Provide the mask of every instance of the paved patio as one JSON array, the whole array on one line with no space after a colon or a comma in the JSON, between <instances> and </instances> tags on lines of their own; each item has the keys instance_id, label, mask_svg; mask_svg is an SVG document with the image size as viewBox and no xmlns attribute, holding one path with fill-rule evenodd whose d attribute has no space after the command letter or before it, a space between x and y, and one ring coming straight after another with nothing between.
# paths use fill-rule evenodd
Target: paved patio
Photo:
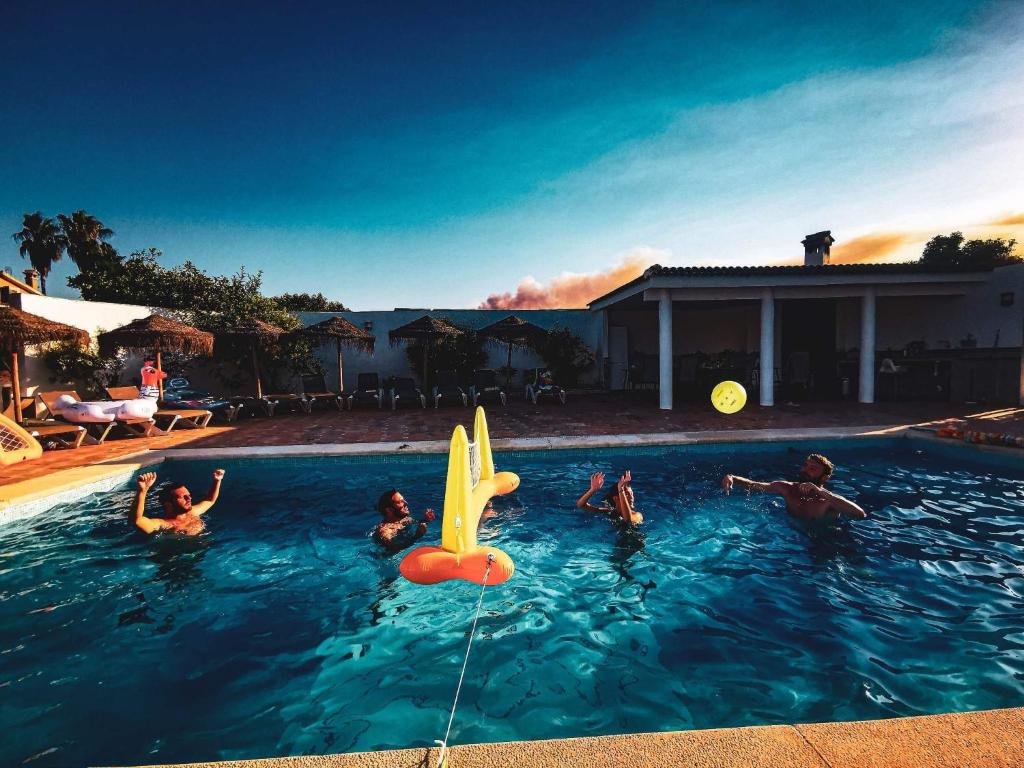
<instances>
[{"instance_id":1,"label":"paved patio","mask_svg":"<svg viewBox=\"0 0 1024 768\"><path fill-rule=\"evenodd\" d=\"M763 408L751 405L733 416L723 416L704 404L684 404L672 411L660 411L652 394L636 395L599 393L574 395L566 406L547 403L536 406L514 398L507 407L487 406L488 423L492 439L765 429L787 429L874 426L965 424L984 431L1024 435L1024 408L986 409L964 404L916 403L807 403ZM48 452L39 460L0 470L0 485L46 475L57 470L117 459L149 449L201 448L399 442L450 439L455 424L472 425L472 409L452 407L438 410L404 409L398 411L366 409L340 413L334 410L318 410L311 414L280 414L272 418L249 418L232 425L214 425L203 431L185 430L149 439L110 439L103 445Z\"/></svg>"}]
</instances>

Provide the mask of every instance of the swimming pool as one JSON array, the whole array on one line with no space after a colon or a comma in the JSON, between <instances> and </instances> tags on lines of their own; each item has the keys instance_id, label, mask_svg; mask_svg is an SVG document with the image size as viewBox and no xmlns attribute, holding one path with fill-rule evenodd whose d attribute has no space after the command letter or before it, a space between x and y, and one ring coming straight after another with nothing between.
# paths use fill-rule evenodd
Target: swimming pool
<instances>
[{"instance_id":1,"label":"swimming pool","mask_svg":"<svg viewBox=\"0 0 1024 768\"><path fill-rule=\"evenodd\" d=\"M815 444L838 463L835 488L871 511L869 520L813 536L790 522L772 496L721 495L718 483L726 470L760 478L791 477L811 445L774 444L496 454L498 468L518 472L523 483L516 495L496 498L497 517L482 524L480 542L504 548L518 565L512 581L488 590L451 740L452 744L773 723L860 719L1024 705L1024 467L1016 460L908 440ZM223 494L201 538L146 537L131 530L124 517L133 491L127 486L0 528L0 764L42 766L157 763L338 752L425 745L442 736L479 587L459 582L424 588L397 578L398 556L379 555L368 538L376 496L394 484L418 511L441 503L445 456L255 460L228 462ZM593 471L631 469L645 525L633 534L572 506ZM162 479L179 478L202 496L215 463L172 461L158 468Z\"/></svg>"}]
</instances>

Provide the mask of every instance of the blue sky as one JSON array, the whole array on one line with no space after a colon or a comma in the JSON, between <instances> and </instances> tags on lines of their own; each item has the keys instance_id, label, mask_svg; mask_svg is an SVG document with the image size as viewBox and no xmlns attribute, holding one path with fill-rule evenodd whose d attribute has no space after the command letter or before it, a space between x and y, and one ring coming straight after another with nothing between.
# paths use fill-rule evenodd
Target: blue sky
<instances>
[{"instance_id":1,"label":"blue sky","mask_svg":"<svg viewBox=\"0 0 1024 768\"><path fill-rule=\"evenodd\" d=\"M53 214L83 207L117 231L113 243L124 253L155 245L172 264L189 258L212 273L263 269L268 292L319 290L360 310L403 306L466 307L521 286L566 304L648 264L776 263L799 256L802 235L830 227L849 258L898 259L914 256L931 233L956 229L983 235L1016 234L1024 198L1024 5L936 1L901 3L473 3L175 4L73 4L9 9L0 65L6 104L0 126L0 224L13 234L25 211ZM5 236L0 267L25 268L13 242ZM63 296L71 264L61 264L50 277L50 293Z\"/></svg>"}]
</instances>

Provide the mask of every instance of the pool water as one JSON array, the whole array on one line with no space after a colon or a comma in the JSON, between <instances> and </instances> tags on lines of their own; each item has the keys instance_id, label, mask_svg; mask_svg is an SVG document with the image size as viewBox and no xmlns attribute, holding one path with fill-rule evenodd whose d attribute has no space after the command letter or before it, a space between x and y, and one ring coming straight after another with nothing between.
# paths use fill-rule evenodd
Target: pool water
<instances>
[{"instance_id":1,"label":"pool water","mask_svg":"<svg viewBox=\"0 0 1024 768\"><path fill-rule=\"evenodd\" d=\"M497 517L482 524L480 541L507 550L518 567L511 582L488 589L451 740L466 743L776 723L862 719L1024 705L1024 462L906 440L817 445L838 464L833 488L869 509L870 518L829 531L807 531L789 520L779 498L737 492L724 498L718 485L725 471L766 479L793 476L811 446L778 444L498 454L495 462L523 478L517 494L496 499ZM228 461L223 493L201 537L144 536L125 521L133 490L126 486L0 529L0 765L142 764L340 752L425 745L442 736L480 587L462 582L420 587L397 577L399 557L379 554L369 537L380 492L398 486L417 513L442 504L446 458L439 456ZM604 516L574 509L591 472L632 470L643 527L624 531ZM160 481L176 477L202 497L215 463L171 461L159 467ZM440 537L437 522L425 541Z\"/></svg>"}]
</instances>

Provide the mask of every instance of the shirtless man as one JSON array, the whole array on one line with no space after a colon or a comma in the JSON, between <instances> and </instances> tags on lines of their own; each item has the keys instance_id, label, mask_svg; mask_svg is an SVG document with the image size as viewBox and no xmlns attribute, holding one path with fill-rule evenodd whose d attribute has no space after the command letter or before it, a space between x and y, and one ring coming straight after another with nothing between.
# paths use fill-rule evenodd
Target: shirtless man
<instances>
[{"instance_id":1,"label":"shirtless man","mask_svg":"<svg viewBox=\"0 0 1024 768\"><path fill-rule=\"evenodd\" d=\"M417 521L410 515L408 503L399 491L393 489L381 495L377 503L377 509L382 519L374 531L373 535L376 541L390 551L397 552L412 544L426 533L428 523L437 519L432 509L425 510L423 521Z\"/></svg>"},{"instance_id":2,"label":"shirtless man","mask_svg":"<svg viewBox=\"0 0 1024 768\"><path fill-rule=\"evenodd\" d=\"M141 474L137 479L137 489L135 498L130 514L130 519L136 527L148 534L163 530L169 530L189 535L194 535L202 532L204 525L201 516L216 503L225 472L222 468L213 471L213 484L206 498L193 505L189 490L184 484L174 483L167 485L160 491L159 499L165 514L165 518L149 518L144 515L146 494L156 481L157 474L153 472Z\"/></svg>"},{"instance_id":3,"label":"shirtless man","mask_svg":"<svg viewBox=\"0 0 1024 768\"><path fill-rule=\"evenodd\" d=\"M824 485L831 477L835 467L827 458L819 454L811 454L805 461L796 482L776 481L768 483L756 481L730 474L723 477L722 486L727 496L734 486L750 490L779 494L784 498L788 512L792 516L805 521L814 522L823 520L835 521L841 513L852 519L864 519L868 515L859 505L826 489Z\"/></svg>"},{"instance_id":4,"label":"shirtless man","mask_svg":"<svg viewBox=\"0 0 1024 768\"><path fill-rule=\"evenodd\" d=\"M643 516L633 508L634 497L631 485L631 474L628 469L620 478L617 484L605 495L605 503L600 506L595 506L589 502L590 498L602 488L605 477L604 473L598 472L591 475L591 481L589 490L583 494L576 503L577 508L584 509L594 512L604 512L619 518L627 524L634 525L643 523Z\"/></svg>"}]
</instances>

